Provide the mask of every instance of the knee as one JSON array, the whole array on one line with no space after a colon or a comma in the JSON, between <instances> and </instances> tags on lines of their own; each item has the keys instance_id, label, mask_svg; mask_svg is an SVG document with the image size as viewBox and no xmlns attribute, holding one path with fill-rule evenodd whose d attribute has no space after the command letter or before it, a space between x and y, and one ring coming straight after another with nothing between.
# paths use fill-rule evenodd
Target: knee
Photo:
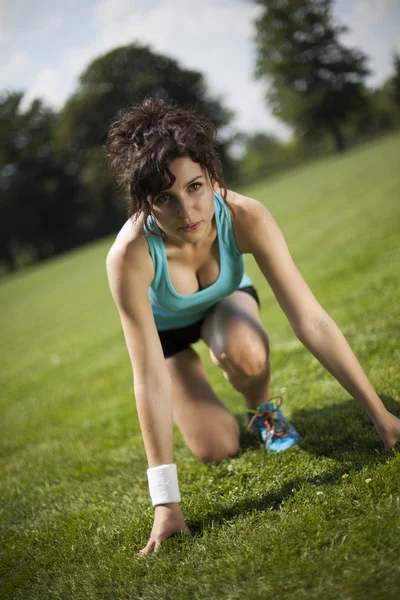
<instances>
[{"instance_id":1,"label":"knee","mask_svg":"<svg viewBox=\"0 0 400 600\"><path fill-rule=\"evenodd\" d=\"M223 446L219 446L214 448L209 448L202 452L197 453L197 457L203 462L207 464L212 463L219 463L223 460L227 458L233 457L237 455L240 449L239 438L226 442Z\"/></svg>"},{"instance_id":2,"label":"knee","mask_svg":"<svg viewBox=\"0 0 400 600\"><path fill-rule=\"evenodd\" d=\"M241 341L234 346L225 348L220 354L219 359L222 367L233 374L243 377L256 377L262 375L267 370L269 363L269 344L261 343L258 341Z\"/></svg>"},{"instance_id":3,"label":"knee","mask_svg":"<svg viewBox=\"0 0 400 600\"><path fill-rule=\"evenodd\" d=\"M225 426L225 437L222 440L220 435L210 436L204 444L204 438L201 446L197 448L194 453L203 463L218 463L227 458L236 456L240 449L240 429L236 420L234 420L231 427ZM229 434L226 430L229 429Z\"/></svg>"}]
</instances>

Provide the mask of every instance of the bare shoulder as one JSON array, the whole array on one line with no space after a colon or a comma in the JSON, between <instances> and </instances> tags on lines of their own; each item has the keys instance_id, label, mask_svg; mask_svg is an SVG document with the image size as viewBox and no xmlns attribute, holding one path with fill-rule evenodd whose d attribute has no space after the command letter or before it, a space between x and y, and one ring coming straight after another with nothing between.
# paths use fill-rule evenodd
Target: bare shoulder
<instances>
[{"instance_id":1,"label":"bare shoulder","mask_svg":"<svg viewBox=\"0 0 400 600\"><path fill-rule=\"evenodd\" d=\"M265 205L253 198L241 194L232 190L228 190L227 200L234 210L235 215L233 221L233 225L236 241L239 249L243 254L248 253L253 253L255 237L259 231L264 233L268 230L268 226L275 228L276 224L272 215Z\"/></svg>"},{"instance_id":2,"label":"bare shoulder","mask_svg":"<svg viewBox=\"0 0 400 600\"><path fill-rule=\"evenodd\" d=\"M252 215L258 215L259 211L266 210L266 208L262 203L255 199L244 195L232 190L227 190L227 199L234 209L236 214L242 217L249 216L250 219Z\"/></svg>"},{"instance_id":3,"label":"bare shoulder","mask_svg":"<svg viewBox=\"0 0 400 600\"><path fill-rule=\"evenodd\" d=\"M145 234L143 228L144 219L142 215L133 223L129 218L118 233L107 255L106 263L109 281L111 287L116 279L120 281L123 279L131 285L136 281L144 282L143 284L149 286L154 277L154 268Z\"/></svg>"},{"instance_id":4,"label":"bare shoulder","mask_svg":"<svg viewBox=\"0 0 400 600\"><path fill-rule=\"evenodd\" d=\"M134 223L127 221L118 234L107 256L106 266L110 289L119 313L126 343L132 365L135 381L147 381L149 372L155 371L163 360L163 355L160 341L157 332L153 313L148 293L148 289L154 277L154 269L146 237L142 227L144 219L139 217Z\"/></svg>"}]
</instances>

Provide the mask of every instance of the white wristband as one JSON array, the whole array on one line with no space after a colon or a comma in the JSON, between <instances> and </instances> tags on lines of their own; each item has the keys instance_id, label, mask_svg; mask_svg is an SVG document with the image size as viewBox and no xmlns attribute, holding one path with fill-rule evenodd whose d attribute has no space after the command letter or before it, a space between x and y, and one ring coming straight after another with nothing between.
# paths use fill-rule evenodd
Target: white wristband
<instances>
[{"instance_id":1,"label":"white wristband","mask_svg":"<svg viewBox=\"0 0 400 600\"><path fill-rule=\"evenodd\" d=\"M147 471L150 494L153 506L169 503L180 502L181 498L178 485L177 472L176 464L173 463L150 468Z\"/></svg>"}]
</instances>

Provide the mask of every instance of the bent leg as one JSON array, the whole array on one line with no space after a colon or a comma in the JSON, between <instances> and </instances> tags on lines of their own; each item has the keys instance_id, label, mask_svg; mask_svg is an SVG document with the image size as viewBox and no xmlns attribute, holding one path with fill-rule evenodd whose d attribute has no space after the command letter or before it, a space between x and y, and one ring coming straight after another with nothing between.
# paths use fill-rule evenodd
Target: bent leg
<instances>
[{"instance_id":1,"label":"bent leg","mask_svg":"<svg viewBox=\"0 0 400 600\"><path fill-rule=\"evenodd\" d=\"M271 372L269 339L260 317L260 311L257 303L253 297L241 291L236 291L219 302L207 315L202 325L201 336L210 349L210 355L213 362L223 369L225 377L237 391L243 394L250 409L255 409L260 405L268 401Z\"/></svg>"},{"instance_id":2,"label":"bent leg","mask_svg":"<svg viewBox=\"0 0 400 600\"><path fill-rule=\"evenodd\" d=\"M166 363L171 377L173 396L172 402L173 408L173 417L192 453L205 462L219 462L225 458L237 454L239 448L240 428L235 418L217 397L211 386L204 366L198 355L191 347L166 359Z\"/></svg>"}]
</instances>

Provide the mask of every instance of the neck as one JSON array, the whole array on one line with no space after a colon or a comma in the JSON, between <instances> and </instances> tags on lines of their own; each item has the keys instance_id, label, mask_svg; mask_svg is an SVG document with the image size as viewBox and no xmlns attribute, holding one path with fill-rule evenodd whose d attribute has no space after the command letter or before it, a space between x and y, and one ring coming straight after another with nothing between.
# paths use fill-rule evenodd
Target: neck
<instances>
[{"instance_id":1,"label":"neck","mask_svg":"<svg viewBox=\"0 0 400 600\"><path fill-rule=\"evenodd\" d=\"M216 238L216 220L215 213L209 225L209 229L202 239L198 241L193 243L187 242L182 241L176 238L172 238L169 236L160 228L162 232L163 236L164 244L170 247L174 247L178 248L183 251L191 249L196 252L197 250L202 249L206 246L211 247Z\"/></svg>"}]
</instances>

